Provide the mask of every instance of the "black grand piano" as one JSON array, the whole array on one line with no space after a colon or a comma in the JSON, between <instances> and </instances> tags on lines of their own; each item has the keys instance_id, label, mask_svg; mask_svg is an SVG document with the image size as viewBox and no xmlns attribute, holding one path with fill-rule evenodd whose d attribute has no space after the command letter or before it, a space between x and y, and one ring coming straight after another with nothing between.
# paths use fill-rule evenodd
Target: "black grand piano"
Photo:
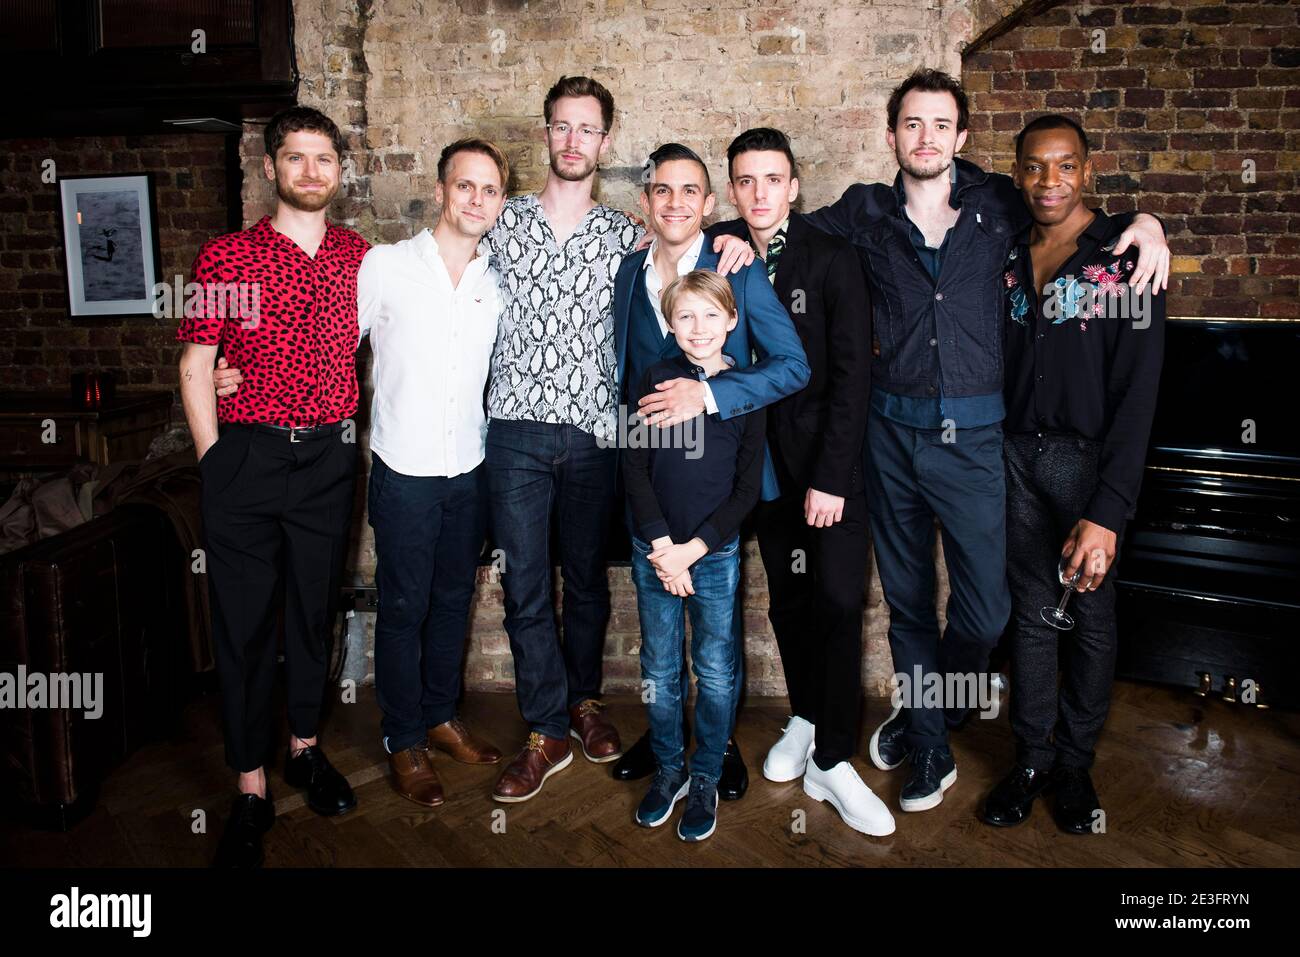
<instances>
[{"instance_id":1,"label":"black grand piano","mask_svg":"<svg viewBox=\"0 0 1300 957\"><path fill-rule=\"evenodd\" d=\"M1172 319L1167 323L1165 362L1143 485L1134 519L1128 524L1118 566L1120 647L1118 673L1124 677L1197 687L1207 672L1217 697L1231 675L1238 689L1255 687L1263 704L1300 707L1300 321Z\"/></svg>"}]
</instances>

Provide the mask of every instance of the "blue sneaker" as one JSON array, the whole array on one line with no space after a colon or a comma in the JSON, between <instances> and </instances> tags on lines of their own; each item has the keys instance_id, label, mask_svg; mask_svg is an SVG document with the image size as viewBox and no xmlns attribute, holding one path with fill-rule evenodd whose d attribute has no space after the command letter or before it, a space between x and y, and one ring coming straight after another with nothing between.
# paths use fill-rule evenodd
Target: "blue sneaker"
<instances>
[{"instance_id":1,"label":"blue sneaker","mask_svg":"<svg viewBox=\"0 0 1300 957\"><path fill-rule=\"evenodd\" d=\"M690 777L689 790L685 811L678 825L678 836L684 841L692 842L703 841L712 835L716 827L716 812L719 800L717 786L717 782L706 778Z\"/></svg>"},{"instance_id":2,"label":"blue sneaker","mask_svg":"<svg viewBox=\"0 0 1300 957\"><path fill-rule=\"evenodd\" d=\"M641 826L653 828L661 825L670 817L677 803L687 795L689 787L689 777L684 769L676 772L657 771L646 794L635 812L635 822Z\"/></svg>"}]
</instances>

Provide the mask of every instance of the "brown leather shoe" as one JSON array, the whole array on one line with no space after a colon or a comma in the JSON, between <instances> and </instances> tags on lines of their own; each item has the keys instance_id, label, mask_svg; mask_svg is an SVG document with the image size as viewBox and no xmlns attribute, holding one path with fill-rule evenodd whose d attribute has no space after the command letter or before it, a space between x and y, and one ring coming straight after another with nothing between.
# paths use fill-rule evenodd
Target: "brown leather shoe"
<instances>
[{"instance_id":1,"label":"brown leather shoe","mask_svg":"<svg viewBox=\"0 0 1300 957\"><path fill-rule=\"evenodd\" d=\"M423 748L413 747L389 755L390 768L393 774L392 786L398 794L418 804L434 808L444 803L442 786L428 751Z\"/></svg>"},{"instance_id":2,"label":"brown leather shoe","mask_svg":"<svg viewBox=\"0 0 1300 957\"><path fill-rule=\"evenodd\" d=\"M427 735L428 744L448 754L456 761L468 764L494 764L500 761L503 756L498 749L473 735L457 717L449 721L428 730Z\"/></svg>"},{"instance_id":3,"label":"brown leather shoe","mask_svg":"<svg viewBox=\"0 0 1300 957\"><path fill-rule=\"evenodd\" d=\"M501 774L492 794L494 800L505 803L516 803L526 801L537 794L548 777L566 767L572 762L572 752L567 739L558 739L531 732L524 747Z\"/></svg>"},{"instance_id":4,"label":"brown leather shoe","mask_svg":"<svg viewBox=\"0 0 1300 957\"><path fill-rule=\"evenodd\" d=\"M605 707L603 703L594 699L587 699L568 709L571 725L570 734L580 741L584 755L590 762L605 763L617 760L622 754L621 742L617 730L601 713Z\"/></svg>"}]
</instances>

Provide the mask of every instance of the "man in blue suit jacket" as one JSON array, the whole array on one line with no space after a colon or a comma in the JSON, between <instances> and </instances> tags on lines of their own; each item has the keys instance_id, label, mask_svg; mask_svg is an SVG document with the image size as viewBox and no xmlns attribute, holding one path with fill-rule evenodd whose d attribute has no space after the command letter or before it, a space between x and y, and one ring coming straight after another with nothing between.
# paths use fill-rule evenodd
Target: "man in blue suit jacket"
<instances>
[{"instance_id":1,"label":"man in blue suit jacket","mask_svg":"<svg viewBox=\"0 0 1300 957\"><path fill-rule=\"evenodd\" d=\"M709 411L727 419L771 404L804 388L811 372L798 333L774 291L761 262L751 262L729 277L736 300L738 323L727 337L723 352L734 361L737 372L704 382L684 377L657 384L655 394L632 397L625 392L655 362L681 353L662 314L658 297L672 280L694 269L716 269L719 257L705 240L702 225L715 206L707 168L697 154L683 145L670 142L651 153L641 205L657 237L650 247L625 257L615 280L614 311L621 417L626 418L632 406L654 425L668 427ZM723 799L739 799L747 787L747 772L733 738L728 745L718 792ZM614 777L628 781L654 772L655 764L647 733L615 765ZM779 490L770 452L764 451L762 500L775 499ZM736 705L743 685L743 617L738 611L734 618L740 676L736 686ZM686 676L683 672L682 701L686 701Z\"/></svg>"}]
</instances>

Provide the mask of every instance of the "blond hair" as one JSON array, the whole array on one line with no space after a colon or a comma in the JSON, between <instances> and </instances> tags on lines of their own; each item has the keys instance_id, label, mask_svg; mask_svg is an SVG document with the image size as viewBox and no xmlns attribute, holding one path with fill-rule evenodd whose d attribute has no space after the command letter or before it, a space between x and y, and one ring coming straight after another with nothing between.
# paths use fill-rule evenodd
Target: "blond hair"
<instances>
[{"instance_id":1,"label":"blond hair","mask_svg":"<svg viewBox=\"0 0 1300 957\"><path fill-rule=\"evenodd\" d=\"M736 313L736 301L730 282L724 277L711 270L694 270L673 280L661 294L661 306L665 320L671 328L677 301L685 294L692 294L705 298L719 307L726 315L730 316Z\"/></svg>"}]
</instances>

